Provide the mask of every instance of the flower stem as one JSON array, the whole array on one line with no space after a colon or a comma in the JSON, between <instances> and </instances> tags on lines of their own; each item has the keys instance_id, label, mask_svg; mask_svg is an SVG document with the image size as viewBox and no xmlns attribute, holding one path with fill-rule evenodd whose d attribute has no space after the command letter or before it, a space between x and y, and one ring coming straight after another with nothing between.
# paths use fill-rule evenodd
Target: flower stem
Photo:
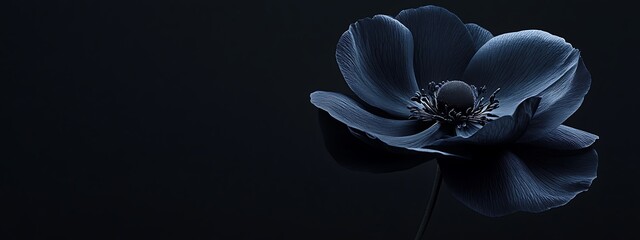
<instances>
[{"instance_id":1,"label":"flower stem","mask_svg":"<svg viewBox=\"0 0 640 240\"><path fill-rule=\"evenodd\" d=\"M420 226L416 235L415 240L421 240L425 231L427 227L435 206L442 180L441 172L439 167L436 163L436 171L433 185L429 201L422 219Z\"/></svg>"}]
</instances>

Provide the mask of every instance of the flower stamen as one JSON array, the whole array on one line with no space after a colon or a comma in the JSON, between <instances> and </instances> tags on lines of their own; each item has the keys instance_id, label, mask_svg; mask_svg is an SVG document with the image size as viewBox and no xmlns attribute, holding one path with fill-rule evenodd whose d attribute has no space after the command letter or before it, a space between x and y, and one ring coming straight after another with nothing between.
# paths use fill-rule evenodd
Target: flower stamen
<instances>
[{"instance_id":1,"label":"flower stamen","mask_svg":"<svg viewBox=\"0 0 640 240\"><path fill-rule=\"evenodd\" d=\"M410 119L416 119L424 121L438 121L443 123L452 124L459 128L467 127L468 124L476 124L483 125L499 117L491 112L499 107L499 102L495 95L500 91L500 88L496 89L489 97L486 102L484 97L477 98L486 92L486 87L477 88L472 85L468 85L461 81L444 81L437 84L433 82L429 83L426 90L421 88L410 100L419 104L419 106L407 106L411 113Z\"/></svg>"}]
</instances>

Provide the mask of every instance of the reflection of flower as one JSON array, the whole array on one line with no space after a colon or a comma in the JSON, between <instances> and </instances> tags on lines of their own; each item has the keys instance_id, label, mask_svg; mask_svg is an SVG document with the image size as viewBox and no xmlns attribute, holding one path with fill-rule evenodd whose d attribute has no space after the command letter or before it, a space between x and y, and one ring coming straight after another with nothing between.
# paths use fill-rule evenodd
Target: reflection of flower
<instances>
[{"instance_id":1,"label":"reflection of flower","mask_svg":"<svg viewBox=\"0 0 640 240\"><path fill-rule=\"evenodd\" d=\"M494 37L490 32L475 24L464 24L453 14L443 8L428 6L403 11L395 18L379 15L356 22L342 35L338 43L336 56L339 67L349 87L364 103L338 93L318 91L311 94L311 102L350 128L352 133L365 141L374 140L387 148L405 153L421 153L425 160L438 157L444 179L454 196L472 209L489 216L499 216L518 211L538 212L566 204L578 193L587 190L595 176L597 167L597 154L587 148L599 137L561 124L581 105L590 85L591 78L577 50L561 38L540 30L529 30L504 34Z\"/></svg>"}]
</instances>

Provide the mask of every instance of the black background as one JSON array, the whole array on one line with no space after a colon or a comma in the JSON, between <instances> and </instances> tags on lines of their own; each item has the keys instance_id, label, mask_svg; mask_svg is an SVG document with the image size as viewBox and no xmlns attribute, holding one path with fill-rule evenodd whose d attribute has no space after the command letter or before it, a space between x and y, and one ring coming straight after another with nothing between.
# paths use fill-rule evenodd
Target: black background
<instances>
[{"instance_id":1,"label":"black background","mask_svg":"<svg viewBox=\"0 0 640 240\"><path fill-rule=\"evenodd\" d=\"M539 214L519 213L494 219L477 214L454 199L444 186L426 235L430 239L632 239L640 218L637 146L638 77L637 28L633 6L612 0L597 4L584 1L370 1L272 1L254 2L232 1L13 1L3 1L0 7L0 110L2 144L0 154L0 239L373 239L413 239L429 194L434 162L405 171L382 175L348 170L334 162L324 147L315 107L309 103L309 93L316 90L349 91L335 63L335 46L341 33L355 20L381 13L395 16L400 10L430 4L442 6L457 14L464 22L475 22L496 34L526 29L542 29L563 37L580 50L594 81L581 109L568 120L568 125L596 133L602 138L595 144L600 157L599 175L588 192L581 193L569 205Z\"/></svg>"}]
</instances>

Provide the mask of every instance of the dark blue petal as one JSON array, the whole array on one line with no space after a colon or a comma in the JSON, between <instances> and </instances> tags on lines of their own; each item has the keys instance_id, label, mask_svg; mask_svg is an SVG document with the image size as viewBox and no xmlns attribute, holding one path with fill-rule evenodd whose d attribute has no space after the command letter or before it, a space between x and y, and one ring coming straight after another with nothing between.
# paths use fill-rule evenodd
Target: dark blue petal
<instances>
[{"instance_id":1,"label":"dark blue petal","mask_svg":"<svg viewBox=\"0 0 640 240\"><path fill-rule=\"evenodd\" d=\"M437 82L448 80L460 80L465 69L469 61L475 52L475 46L471 35L463 23L457 16L443 8L432 6L426 6L420 8L403 10L396 18L410 30L413 35L414 43L416 48L414 62L416 77L421 88L426 88L426 84L432 81Z\"/></svg>"},{"instance_id":2,"label":"dark blue petal","mask_svg":"<svg viewBox=\"0 0 640 240\"><path fill-rule=\"evenodd\" d=\"M474 23L467 23L465 25L470 33L473 40L476 51L492 38L493 38L493 34L487 30Z\"/></svg>"},{"instance_id":3,"label":"dark blue petal","mask_svg":"<svg viewBox=\"0 0 640 240\"><path fill-rule=\"evenodd\" d=\"M467 138L471 136L477 132L482 126L477 124L469 123L471 124L467 124L467 126L460 128L456 128L456 135L465 138Z\"/></svg>"},{"instance_id":4,"label":"dark blue petal","mask_svg":"<svg viewBox=\"0 0 640 240\"><path fill-rule=\"evenodd\" d=\"M432 155L408 151L400 152L394 151L376 140L360 135L365 133L354 133L358 130L349 131L352 130L344 124L331 117L327 112L319 111L318 119L323 136L325 146L333 159L340 165L351 170L364 172L383 173L398 171L412 168L433 159L437 155Z\"/></svg>"},{"instance_id":5,"label":"dark blue petal","mask_svg":"<svg viewBox=\"0 0 640 240\"><path fill-rule=\"evenodd\" d=\"M329 113L332 117L348 126L362 131L367 133L374 134L394 136L401 136L415 134L420 130L417 128L418 120L396 120L380 117L365 110L356 102L348 97L338 93L320 91L316 91L310 95L311 103L317 107Z\"/></svg>"},{"instance_id":6,"label":"dark blue petal","mask_svg":"<svg viewBox=\"0 0 640 240\"><path fill-rule=\"evenodd\" d=\"M540 101L540 97L532 97L520 103L513 115L503 116L496 120L490 122L484 126L480 127L473 125L469 127L461 129L456 129L456 136L450 137L446 137L443 131L438 131L438 135L422 142L422 146L415 145L408 148L409 150L428 153L435 153L441 155L469 159L471 149L480 146L498 146L513 143L524 133L532 116L534 115ZM403 139L407 136L394 138L397 139ZM440 139L435 141L432 139Z\"/></svg>"},{"instance_id":7,"label":"dark blue petal","mask_svg":"<svg viewBox=\"0 0 640 240\"><path fill-rule=\"evenodd\" d=\"M540 212L564 205L574 198L578 193L588 190L592 182L596 177L598 161L596 151L591 149L570 155L560 155L535 149L523 151L505 151L497 154L480 157L472 161L447 159L438 161L441 168L444 181L454 197L470 208L484 215L496 217L519 211L534 212Z\"/></svg>"},{"instance_id":8,"label":"dark blue petal","mask_svg":"<svg viewBox=\"0 0 640 240\"><path fill-rule=\"evenodd\" d=\"M529 142L544 136L550 131L552 131L558 127L578 109L582 103L591 85L591 77L581 58L577 66L559 80L539 94L542 99L535 116L531 120L530 125L520 141L525 142Z\"/></svg>"},{"instance_id":9,"label":"dark blue petal","mask_svg":"<svg viewBox=\"0 0 640 240\"><path fill-rule=\"evenodd\" d=\"M469 158L464 155L460 155L456 153L448 151L436 149L436 148L429 147L426 147L422 148L409 148L407 149L416 152L424 153L429 154L433 154L440 159L443 157L449 157L462 159L466 159Z\"/></svg>"},{"instance_id":10,"label":"dark blue petal","mask_svg":"<svg viewBox=\"0 0 640 240\"><path fill-rule=\"evenodd\" d=\"M543 31L535 30L528 30L504 34L494 37L481 47L471 60L464 74L464 81L479 87L485 85L489 93L500 87L502 91L496 96L500 101L501 107L492 112L500 116L512 113L520 101L529 97L537 95L554 83L578 64L579 52L563 39Z\"/></svg>"},{"instance_id":11,"label":"dark blue petal","mask_svg":"<svg viewBox=\"0 0 640 240\"><path fill-rule=\"evenodd\" d=\"M524 132L529 124L530 120L534 115L541 99L538 97L531 97L522 102L516 109L512 116L505 116L489 123L475 134L468 138L473 142L482 145L495 145L515 142Z\"/></svg>"},{"instance_id":12,"label":"dark blue petal","mask_svg":"<svg viewBox=\"0 0 640 240\"><path fill-rule=\"evenodd\" d=\"M400 136L390 136L378 135L372 134L377 138L388 145L396 147L405 148L418 148L426 146L437 140L442 137L444 133L441 129L441 124L437 122L430 127L421 132L412 135Z\"/></svg>"},{"instance_id":13,"label":"dark blue petal","mask_svg":"<svg viewBox=\"0 0 640 240\"><path fill-rule=\"evenodd\" d=\"M440 140L433 143L436 146L440 145L444 146L451 145L467 144L482 145L497 145L513 143L523 134L527 127L532 116L534 115L540 101L540 97L531 97L519 104L515 112L511 115L503 116L496 120L490 122L480 129L474 134L468 137L458 136L453 137Z\"/></svg>"},{"instance_id":14,"label":"dark blue petal","mask_svg":"<svg viewBox=\"0 0 640 240\"><path fill-rule=\"evenodd\" d=\"M541 147L549 149L562 150L576 150L586 148L592 145L599 137L596 135L577 129L569 127L570 126L561 125L554 130L553 130L544 134L542 137L535 140L527 143L527 144Z\"/></svg>"},{"instance_id":15,"label":"dark blue petal","mask_svg":"<svg viewBox=\"0 0 640 240\"><path fill-rule=\"evenodd\" d=\"M411 32L398 21L388 16L379 15L372 18L363 19L351 25L347 31L341 36L336 49L336 59L340 69L347 83L354 93L368 104L400 117L408 117L410 113L405 107L413 103L409 100L418 89L413 71L413 42Z\"/></svg>"}]
</instances>

